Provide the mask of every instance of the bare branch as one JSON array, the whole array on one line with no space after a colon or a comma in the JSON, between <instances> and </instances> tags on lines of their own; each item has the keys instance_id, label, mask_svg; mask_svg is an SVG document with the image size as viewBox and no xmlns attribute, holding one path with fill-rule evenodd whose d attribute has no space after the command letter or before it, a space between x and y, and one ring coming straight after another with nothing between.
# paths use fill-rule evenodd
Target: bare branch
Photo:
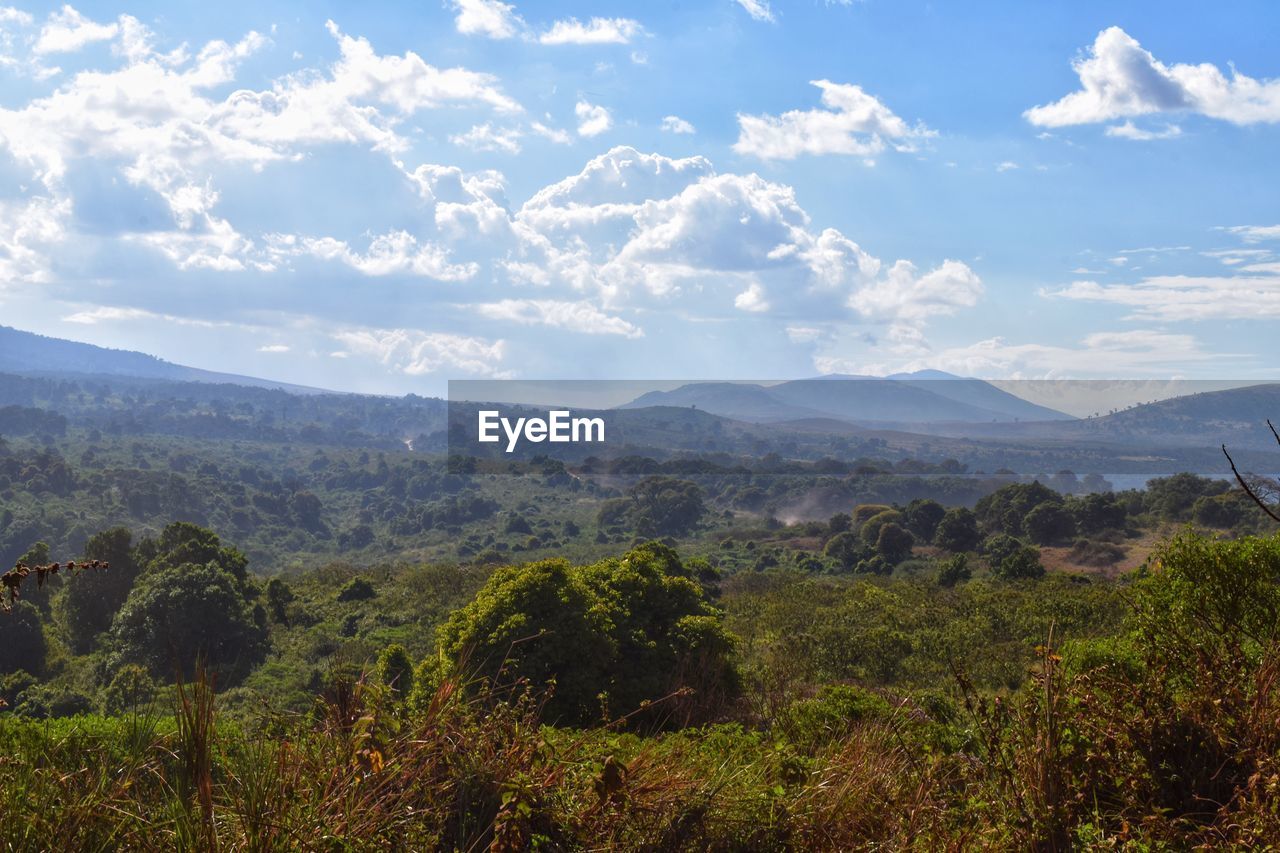
<instances>
[{"instance_id":1,"label":"bare branch","mask_svg":"<svg viewBox=\"0 0 1280 853\"><path fill-rule=\"evenodd\" d=\"M1265 502L1256 494L1238 470L1224 443L1222 449L1238 482L1249 497L1271 518L1276 522L1280 522L1280 516ZM1271 432L1276 433L1275 427L1271 426ZM1280 435L1276 435L1277 441L1280 442ZM1269 421L1267 425L1272 426Z\"/></svg>"}]
</instances>

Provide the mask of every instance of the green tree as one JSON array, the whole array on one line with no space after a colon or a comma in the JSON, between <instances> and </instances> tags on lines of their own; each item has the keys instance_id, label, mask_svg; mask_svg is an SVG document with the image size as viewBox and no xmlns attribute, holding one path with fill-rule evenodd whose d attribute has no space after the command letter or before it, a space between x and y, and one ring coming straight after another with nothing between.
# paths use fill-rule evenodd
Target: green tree
<instances>
[{"instance_id":1,"label":"green tree","mask_svg":"<svg viewBox=\"0 0 1280 853\"><path fill-rule=\"evenodd\" d=\"M38 676L44 672L47 652L47 645L41 622L39 610L28 601L20 600L13 604L11 611L7 613L0 612L0 675L7 675L22 670Z\"/></svg>"},{"instance_id":2,"label":"green tree","mask_svg":"<svg viewBox=\"0 0 1280 853\"><path fill-rule=\"evenodd\" d=\"M844 531L833 536L826 544L824 548L824 555L835 562L841 569L850 570L867 555L867 550L858 535L850 531Z\"/></svg>"},{"instance_id":3,"label":"green tree","mask_svg":"<svg viewBox=\"0 0 1280 853\"><path fill-rule=\"evenodd\" d=\"M1076 527L1072 514L1059 503L1047 502L1037 506L1029 512L1023 521L1023 527L1029 539L1036 544L1045 545L1058 544L1071 539L1076 535Z\"/></svg>"},{"instance_id":4,"label":"green tree","mask_svg":"<svg viewBox=\"0 0 1280 853\"><path fill-rule=\"evenodd\" d=\"M972 572L969 566L969 558L967 553L959 553L941 562L936 577L936 582L942 587L952 587L963 581L971 580Z\"/></svg>"},{"instance_id":5,"label":"green tree","mask_svg":"<svg viewBox=\"0 0 1280 853\"><path fill-rule=\"evenodd\" d=\"M155 698L156 684L144 667L136 664L126 664L116 671L102 697L103 712L116 715L147 708Z\"/></svg>"},{"instance_id":6,"label":"green tree","mask_svg":"<svg viewBox=\"0 0 1280 853\"><path fill-rule=\"evenodd\" d=\"M989 532L1000 532L1015 536L1025 535L1024 520L1032 510L1044 503L1062 504L1063 496L1037 481L1030 483L1016 483L1005 486L979 500L975 507L975 514L982 527Z\"/></svg>"},{"instance_id":7,"label":"green tree","mask_svg":"<svg viewBox=\"0 0 1280 853\"><path fill-rule=\"evenodd\" d=\"M955 507L947 510L938 525L934 538L934 544L948 551L959 553L971 551L977 547L981 539L976 518L973 512L963 507Z\"/></svg>"},{"instance_id":8,"label":"green tree","mask_svg":"<svg viewBox=\"0 0 1280 853\"><path fill-rule=\"evenodd\" d=\"M139 581L112 623L111 635L120 661L140 664L158 677L172 677L176 670L186 678L192 678L197 661L203 659L207 668L217 676L221 686L232 686L260 661L265 650L265 630L254 621L252 608L232 574L212 562L204 565L182 564L146 574Z\"/></svg>"},{"instance_id":9,"label":"green tree","mask_svg":"<svg viewBox=\"0 0 1280 853\"><path fill-rule=\"evenodd\" d=\"M1024 546L1003 558L998 565L993 566L993 575L1003 580L1033 579L1043 577L1046 571L1040 560L1040 552L1032 546Z\"/></svg>"},{"instance_id":10,"label":"green tree","mask_svg":"<svg viewBox=\"0 0 1280 853\"><path fill-rule=\"evenodd\" d=\"M622 557L575 568L560 559L498 569L472 602L454 613L440 631L440 663L446 673L479 674L502 686L524 680L537 689L554 684L554 691L546 706L549 720L583 725L600 719L602 701L612 716L634 712L644 701L664 698L682 686L694 688L694 697L683 707L694 716L708 716L716 700L737 691L736 677L730 664L732 641L723 628L719 611L708 601L701 586L671 549L653 543L635 548Z\"/></svg>"},{"instance_id":11,"label":"green tree","mask_svg":"<svg viewBox=\"0 0 1280 853\"><path fill-rule=\"evenodd\" d=\"M79 573L72 582L66 583L57 601L56 610L71 649L78 655L92 651L99 636L110 628L114 616L123 605L134 585L138 574L132 543L132 534L127 528L119 527L96 534L88 540L83 550L84 559L106 561L110 567L104 571L88 571Z\"/></svg>"},{"instance_id":12,"label":"green tree","mask_svg":"<svg viewBox=\"0 0 1280 853\"><path fill-rule=\"evenodd\" d=\"M289 626L288 607L295 599L295 595L288 585L280 578L271 578L266 587L267 603L272 620L279 624Z\"/></svg>"},{"instance_id":13,"label":"green tree","mask_svg":"<svg viewBox=\"0 0 1280 853\"><path fill-rule=\"evenodd\" d=\"M391 689L397 696L406 697L412 692L414 680L414 665L407 651L403 645L396 643L388 646L379 654L376 671L378 681Z\"/></svg>"},{"instance_id":14,"label":"green tree","mask_svg":"<svg viewBox=\"0 0 1280 853\"><path fill-rule=\"evenodd\" d=\"M914 544L914 538L910 532L896 523L890 522L881 526L875 545L876 553L892 566L901 562L910 555Z\"/></svg>"},{"instance_id":15,"label":"green tree","mask_svg":"<svg viewBox=\"0 0 1280 853\"><path fill-rule=\"evenodd\" d=\"M911 501L903 511L905 525L908 530L921 541L926 542L932 541L939 524L946 513L946 509L937 500L917 498Z\"/></svg>"}]
</instances>

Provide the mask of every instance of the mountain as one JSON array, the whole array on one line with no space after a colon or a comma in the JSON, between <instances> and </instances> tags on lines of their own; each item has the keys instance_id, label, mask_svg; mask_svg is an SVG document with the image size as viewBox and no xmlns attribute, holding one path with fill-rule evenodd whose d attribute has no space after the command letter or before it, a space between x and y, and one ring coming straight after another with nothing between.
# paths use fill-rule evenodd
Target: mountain
<instances>
[{"instance_id":1,"label":"mountain","mask_svg":"<svg viewBox=\"0 0 1280 853\"><path fill-rule=\"evenodd\" d=\"M817 418L832 418L860 424L975 423L1026 421L1071 420L1069 415L1025 401L982 380L955 377L934 370L885 378L836 375L767 385L744 383L691 383L670 391L646 393L623 407L669 406L696 407L712 413L744 421L764 423Z\"/></svg>"},{"instance_id":2,"label":"mountain","mask_svg":"<svg viewBox=\"0 0 1280 853\"><path fill-rule=\"evenodd\" d=\"M225 384L277 389L299 394L332 393L313 388L252 377L208 371L176 364L140 352L105 348L94 345L44 336L0 325L0 372L33 375L69 374Z\"/></svg>"}]
</instances>

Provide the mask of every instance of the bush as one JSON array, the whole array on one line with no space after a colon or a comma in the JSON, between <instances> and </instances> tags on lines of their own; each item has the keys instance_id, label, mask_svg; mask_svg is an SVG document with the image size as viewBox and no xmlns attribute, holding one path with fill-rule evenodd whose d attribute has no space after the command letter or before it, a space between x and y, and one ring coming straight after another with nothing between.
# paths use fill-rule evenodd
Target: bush
<instances>
[{"instance_id":1,"label":"bush","mask_svg":"<svg viewBox=\"0 0 1280 853\"><path fill-rule=\"evenodd\" d=\"M623 557L576 568L560 559L498 569L473 602L453 614L440 631L440 655L445 674L480 675L499 687L525 681L538 691L555 684L546 706L549 720L582 725L602 719L602 701L613 716L634 712L646 701L661 699L684 686L695 689L694 699L677 704L687 719L705 718L715 710L719 701L736 691L736 677L728 661L733 642L724 631L718 611L706 599L702 589L668 547L652 544L635 548ZM673 710L663 707L659 712L664 717Z\"/></svg>"},{"instance_id":2,"label":"bush","mask_svg":"<svg viewBox=\"0 0 1280 853\"><path fill-rule=\"evenodd\" d=\"M338 591L337 601L342 602L362 601L371 599L376 596L376 591L370 582L364 578L358 577L350 580Z\"/></svg>"}]
</instances>

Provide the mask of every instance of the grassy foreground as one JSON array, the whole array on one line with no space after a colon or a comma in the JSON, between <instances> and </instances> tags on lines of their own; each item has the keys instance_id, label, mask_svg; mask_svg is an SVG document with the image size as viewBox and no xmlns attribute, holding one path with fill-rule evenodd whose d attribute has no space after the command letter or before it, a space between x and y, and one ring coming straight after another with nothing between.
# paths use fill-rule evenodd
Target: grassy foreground
<instances>
[{"instance_id":1,"label":"grassy foreground","mask_svg":"<svg viewBox=\"0 0 1280 853\"><path fill-rule=\"evenodd\" d=\"M1034 674L1015 692L977 689L959 664L945 689L901 693L846 684L820 686L767 712L741 708L711 726L670 730L630 720L584 729L545 726L539 719L547 697L516 685L497 690L451 677L407 700L372 680L334 681L306 715L266 715L253 727L219 717L217 698L204 678L178 688L172 707L117 716L34 720L5 716L0 722L0 843L9 850L196 849L608 850L1107 849L1274 848L1280 826L1280 537L1213 541L1188 534L1167 542L1129 589L1130 609L1122 632L1104 639L1056 644L1051 634L1036 652Z\"/></svg>"}]
</instances>

